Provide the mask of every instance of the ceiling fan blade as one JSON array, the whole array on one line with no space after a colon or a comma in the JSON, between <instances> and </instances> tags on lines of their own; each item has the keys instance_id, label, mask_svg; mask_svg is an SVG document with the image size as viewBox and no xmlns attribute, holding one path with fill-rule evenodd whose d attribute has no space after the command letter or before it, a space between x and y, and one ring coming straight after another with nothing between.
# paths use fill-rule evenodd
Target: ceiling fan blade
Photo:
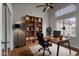
<instances>
[{"instance_id":1,"label":"ceiling fan blade","mask_svg":"<svg viewBox=\"0 0 79 59\"><path fill-rule=\"evenodd\" d=\"M41 7L45 5L40 5L35 7L38 7L36 8Z\"/></svg>"},{"instance_id":2,"label":"ceiling fan blade","mask_svg":"<svg viewBox=\"0 0 79 59\"><path fill-rule=\"evenodd\" d=\"M47 3L45 4L46 8L49 4Z\"/></svg>"},{"instance_id":3,"label":"ceiling fan blade","mask_svg":"<svg viewBox=\"0 0 79 59\"><path fill-rule=\"evenodd\" d=\"M50 6L49 6L52 10L54 7Z\"/></svg>"},{"instance_id":4,"label":"ceiling fan blade","mask_svg":"<svg viewBox=\"0 0 79 59\"><path fill-rule=\"evenodd\" d=\"M55 4L53 3L48 3L51 4Z\"/></svg>"},{"instance_id":5,"label":"ceiling fan blade","mask_svg":"<svg viewBox=\"0 0 79 59\"><path fill-rule=\"evenodd\" d=\"M44 13L46 9L46 6L43 10Z\"/></svg>"}]
</instances>

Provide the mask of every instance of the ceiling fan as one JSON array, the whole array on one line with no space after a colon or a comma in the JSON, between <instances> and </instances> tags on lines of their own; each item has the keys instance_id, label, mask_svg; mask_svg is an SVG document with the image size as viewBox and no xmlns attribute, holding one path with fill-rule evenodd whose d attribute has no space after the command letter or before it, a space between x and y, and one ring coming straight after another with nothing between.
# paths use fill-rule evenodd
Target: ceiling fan
<instances>
[{"instance_id":1,"label":"ceiling fan","mask_svg":"<svg viewBox=\"0 0 79 59\"><path fill-rule=\"evenodd\" d=\"M55 8L51 5L54 3L45 3L42 5L36 6L37 8L40 7L44 7L43 12L47 11L45 10L50 8L51 9Z\"/></svg>"}]
</instances>

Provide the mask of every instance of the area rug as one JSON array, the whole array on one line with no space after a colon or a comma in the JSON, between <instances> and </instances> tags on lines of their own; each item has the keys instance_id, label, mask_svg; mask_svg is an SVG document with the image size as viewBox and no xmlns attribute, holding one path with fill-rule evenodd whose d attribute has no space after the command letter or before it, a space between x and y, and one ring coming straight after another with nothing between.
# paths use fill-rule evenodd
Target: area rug
<instances>
[{"instance_id":1,"label":"area rug","mask_svg":"<svg viewBox=\"0 0 79 59\"><path fill-rule=\"evenodd\" d=\"M59 56L75 56L77 53L76 51L71 50L71 55L70 55L69 51L70 50L64 47L60 46L59 51ZM39 51L41 52L38 51L41 47L39 44L34 46L29 47L34 56L42 56L43 52L43 50ZM56 56L57 50L57 44L52 43L52 46L50 47L49 48L51 52L51 55L50 55L48 51L45 51L45 56L52 56Z\"/></svg>"}]
</instances>

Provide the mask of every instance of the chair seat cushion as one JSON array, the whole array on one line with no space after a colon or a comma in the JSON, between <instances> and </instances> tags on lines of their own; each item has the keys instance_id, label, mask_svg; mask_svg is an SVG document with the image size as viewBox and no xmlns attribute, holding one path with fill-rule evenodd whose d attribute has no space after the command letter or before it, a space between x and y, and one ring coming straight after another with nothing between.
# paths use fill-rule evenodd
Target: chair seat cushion
<instances>
[{"instance_id":1,"label":"chair seat cushion","mask_svg":"<svg viewBox=\"0 0 79 59\"><path fill-rule=\"evenodd\" d=\"M42 43L43 47L48 47L53 45L47 41L46 42L45 41L43 45Z\"/></svg>"}]
</instances>

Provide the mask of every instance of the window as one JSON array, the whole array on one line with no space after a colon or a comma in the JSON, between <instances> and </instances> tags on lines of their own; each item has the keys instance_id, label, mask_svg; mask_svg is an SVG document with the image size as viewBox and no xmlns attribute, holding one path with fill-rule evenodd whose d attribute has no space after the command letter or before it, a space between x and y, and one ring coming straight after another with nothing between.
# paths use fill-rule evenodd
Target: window
<instances>
[{"instance_id":1,"label":"window","mask_svg":"<svg viewBox=\"0 0 79 59\"><path fill-rule=\"evenodd\" d=\"M71 13L76 11L76 9L75 5L71 4L73 5L68 6L57 11L56 11L55 15L56 17L61 16L66 14Z\"/></svg>"},{"instance_id":2,"label":"window","mask_svg":"<svg viewBox=\"0 0 79 59\"><path fill-rule=\"evenodd\" d=\"M73 18L64 19L64 24L66 29L65 30L63 35L63 31L62 29L63 25L63 19L59 20L57 20L57 30L61 30L61 35L70 36L71 37L75 37L76 35L76 18L75 17L71 17Z\"/></svg>"}]
</instances>

